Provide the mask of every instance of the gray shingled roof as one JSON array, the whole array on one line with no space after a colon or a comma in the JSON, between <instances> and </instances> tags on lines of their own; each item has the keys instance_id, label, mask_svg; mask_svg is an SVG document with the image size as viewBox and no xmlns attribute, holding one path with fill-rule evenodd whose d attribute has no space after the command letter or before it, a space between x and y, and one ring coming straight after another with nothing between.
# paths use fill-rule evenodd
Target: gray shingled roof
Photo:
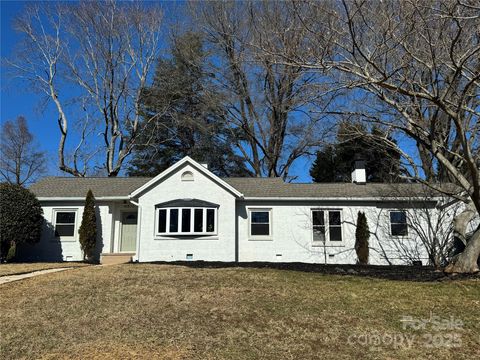
<instances>
[{"instance_id":1,"label":"gray shingled roof","mask_svg":"<svg viewBox=\"0 0 480 360\"><path fill-rule=\"evenodd\" d=\"M281 178L224 178L225 181L247 197L284 198L345 198L410 197L416 196L420 197L432 194L431 190L420 184L388 184L370 183L362 185L350 183L324 183L320 184L292 183L285 183ZM97 177L85 178L61 177L47 177L33 185L30 189L39 197L84 197L90 188L96 197L125 197L152 179L148 177L112 178L101 178Z\"/></svg>"},{"instance_id":2,"label":"gray shingled roof","mask_svg":"<svg viewBox=\"0 0 480 360\"><path fill-rule=\"evenodd\" d=\"M132 192L153 178L147 177L129 177L131 178L121 177L110 178L104 177L88 177L84 178L66 177L46 177L31 186L30 190L34 192L37 197L85 197L90 188L96 197L120 197L127 196Z\"/></svg>"},{"instance_id":3,"label":"gray shingled roof","mask_svg":"<svg viewBox=\"0 0 480 360\"><path fill-rule=\"evenodd\" d=\"M286 183L279 179L272 179L264 178L260 179L242 178L224 179L247 197L268 197L275 198L279 197L292 198L358 198L395 197L420 197L428 195L432 196L432 190L421 184L410 184L406 183L398 184L376 183L359 184L351 183Z\"/></svg>"}]
</instances>

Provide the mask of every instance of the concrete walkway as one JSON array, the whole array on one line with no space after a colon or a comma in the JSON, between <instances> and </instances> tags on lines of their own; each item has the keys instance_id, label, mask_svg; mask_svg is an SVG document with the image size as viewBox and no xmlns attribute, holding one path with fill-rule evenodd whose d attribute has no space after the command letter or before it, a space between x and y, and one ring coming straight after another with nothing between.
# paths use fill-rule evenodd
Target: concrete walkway
<instances>
[{"instance_id":1,"label":"concrete walkway","mask_svg":"<svg viewBox=\"0 0 480 360\"><path fill-rule=\"evenodd\" d=\"M19 274L7 275L0 277L0 285L7 283L37 276L45 274L57 272L66 270L75 268L73 267L67 267L65 268L58 268L42 270L34 271L29 273Z\"/></svg>"}]
</instances>

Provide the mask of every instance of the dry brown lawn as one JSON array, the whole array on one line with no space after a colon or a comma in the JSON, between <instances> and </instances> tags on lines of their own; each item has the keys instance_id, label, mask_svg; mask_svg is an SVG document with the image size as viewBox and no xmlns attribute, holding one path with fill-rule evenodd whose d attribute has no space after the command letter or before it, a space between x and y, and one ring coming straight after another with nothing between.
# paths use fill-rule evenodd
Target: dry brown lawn
<instances>
[{"instance_id":1,"label":"dry brown lawn","mask_svg":"<svg viewBox=\"0 0 480 360\"><path fill-rule=\"evenodd\" d=\"M419 358L442 359L472 359L480 354L480 283L478 279L426 283L406 282L268 269L195 269L178 266L146 264L128 264L112 266L83 268L45 275L0 286L0 359L25 358L113 359L156 358L181 359L411 359ZM463 322L462 329L443 331L403 329L401 317L427 318L439 316L443 319L455 318ZM413 345L388 343L388 336L414 338ZM380 344L363 344L362 336L373 341L380 335L384 337Z\"/></svg>"},{"instance_id":2,"label":"dry brown lawn","mask_svg":"<svg viewBox=\"0 0 480 360\"><path fill-rule=\"evenodd\" d=\"M79 262L60 262L54 263L45 262L41 263L10 263L0 264L0 276L26 273L41 270L59 268L74 267L86 266L90 265L85 263Z\"/></svg>"}]
</instances>

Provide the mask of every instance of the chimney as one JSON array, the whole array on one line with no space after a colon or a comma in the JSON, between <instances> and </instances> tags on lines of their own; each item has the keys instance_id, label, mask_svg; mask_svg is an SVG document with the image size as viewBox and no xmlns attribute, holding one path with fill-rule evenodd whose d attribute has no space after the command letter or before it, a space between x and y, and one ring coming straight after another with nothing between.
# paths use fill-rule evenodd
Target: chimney
<instances>
[{"instance_id":1,"label":"chimney","mask_svg":"<svg viewBox=\"0 0 480 360\"><path fill-rule=\"evenodd\" d=\"M366 182L366 178L365 161L363 160L355 160L354 163L354 168L352 172L351 177L353 183L361 184L365 184Z\"/></svg>"},{"instance_id":2,"label":"chimney","mask_svg":"<svg viewBox=\"0 0 480 360\"><path fill-rule=\"evenodd\" d=\"M208 163L200 163L200 165L201 165L207 169L208 169Z\"/></svg>"}]
</instances>

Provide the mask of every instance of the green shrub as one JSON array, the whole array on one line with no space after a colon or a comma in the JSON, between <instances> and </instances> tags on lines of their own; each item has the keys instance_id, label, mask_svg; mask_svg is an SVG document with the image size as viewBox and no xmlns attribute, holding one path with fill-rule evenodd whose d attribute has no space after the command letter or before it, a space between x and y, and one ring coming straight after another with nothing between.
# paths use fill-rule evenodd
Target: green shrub
<instances>
[{"instance_id":1,"label":"green shrub","mask_svg":"<svg viewBox=\"0 0 480 360\"><path fill-rule=\"evenodd\" d=\"M366 216L365 217L365 213L359 211L357 218L357 223L355 235L356 239L355 244L355 248L357 255L358 260L358 264L364 265L368 264L369 252L369 240L370 234Z\"/></svg>"},{"instance_id":2,"label":"green shrub","mask_svg":"<svg viewBox=\"0 0 480 360\"><path fill-rule=\"evenodd\" d=\"M7 253L6 258L6 262L10 262L15 260L16 256L16 245L13 241L10 246Z\"/></svg>"},{"instance_id":3,"label":"green shrub","mask_svg":"<svg viewBox=\"0 0 480 360\"><path fill-rule=\"evenodd\" d=\"M95 250L96 246L97 228L96 222L95 203L95 199L92 191L89 190L86 197L84 211L83 210L82 222L79 231L79 239L82 251L84 255L84 259L88 261L94 261Z\"/></svg>"},{"instance_id":4,"label":"green shrub","mask_svg":"<svg viewBox=\"0 0 480 360\"><path fill-rule=\"evenodd\" d=\"M0 186L0 261L12 260L15 256L17 245L23 243L28 243L32 244L38 242L41 236L43 223L43 210L38 200L32 192L22 186L3 183Z\"/></svg>"}]
</instances>

